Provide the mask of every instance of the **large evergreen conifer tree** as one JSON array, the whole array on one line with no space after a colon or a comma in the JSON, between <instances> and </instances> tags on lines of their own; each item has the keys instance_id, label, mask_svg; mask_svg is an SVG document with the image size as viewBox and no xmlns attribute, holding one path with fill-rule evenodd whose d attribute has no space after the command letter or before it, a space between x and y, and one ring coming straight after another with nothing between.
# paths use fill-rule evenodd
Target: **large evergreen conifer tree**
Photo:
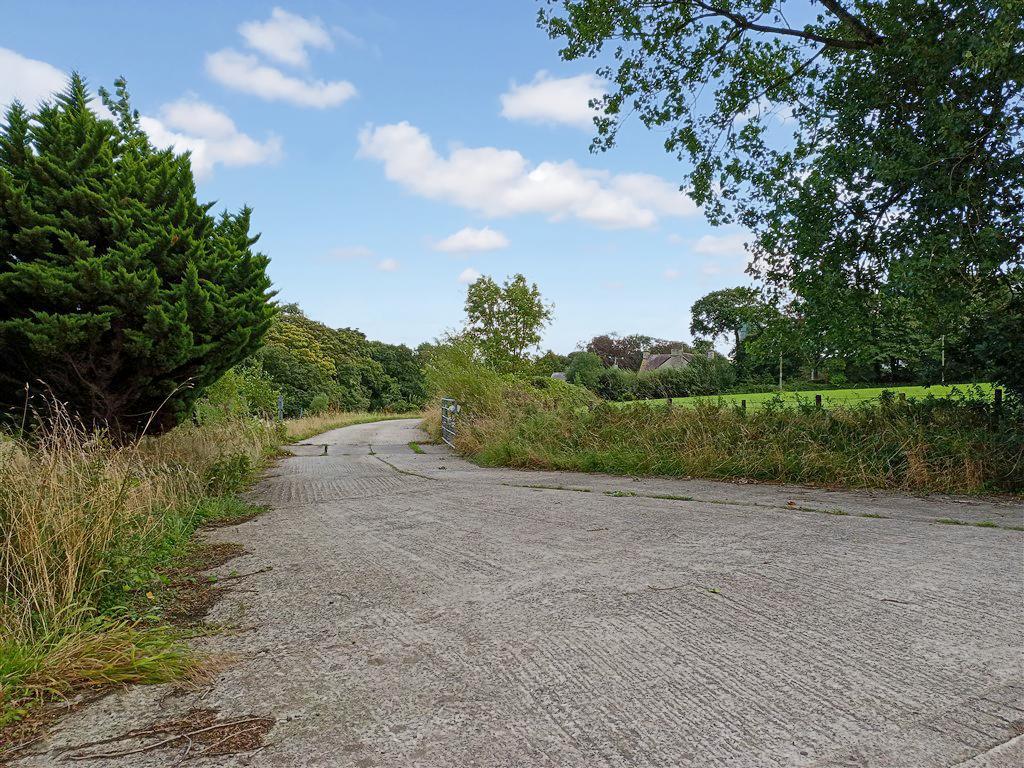
<instances>
[{"instance_id":1,"label":"large evergreen conifer tree","mask_svg":"<svg viewBox=\"0 0 1024 768\"><path fill-rule=\"evenodd\" d=\"M178 423L204 388L257 349L274 313L265 256L251 249L257 238L249 235L250 209L213 218L208 204L198 203L189 156L155 149L139 126L138 113L132 110L123 79L116 82L116 96L99 91L115 120L99 119L90 107L91 99L83 79L73 74L66 91L31 115L16 101L8 110L0 135L0 410L19 412L27 392L49 392L90 425L106 426L122 438L137 434L148 425L158 433Z\"/></svg>"}]
</instances>

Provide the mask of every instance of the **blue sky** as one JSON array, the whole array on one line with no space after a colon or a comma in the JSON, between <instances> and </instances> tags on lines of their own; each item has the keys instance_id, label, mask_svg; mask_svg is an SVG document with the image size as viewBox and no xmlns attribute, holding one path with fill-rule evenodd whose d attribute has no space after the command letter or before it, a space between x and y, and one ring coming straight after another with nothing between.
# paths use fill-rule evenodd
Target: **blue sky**
<instances>
[{"instance_id":1,"label":"blue sky","mask_svg":"<svg viewBox=\"0 0 1024 768\"><path fill-rule=\"evenodd\" d=\"M310 316L333 326L357 327L372 338L415 346L461 324L466 281L479 272L500 279L519 271L537 284L556 310L542 345L564 353L595 334L614 331L687 339L691 302L712 289L747 283L742 229L712 228L677 188L684 168L636 121L627 125L614 152L591 155L586 100L600 88L591 62L562 63L555 44L536 25L536 0L365 3L319 2L256 3L22 2L3 2L4 27L0 30L0 105L16 97L34 104L75 68L96 88L123 74L154 141L193 151L201 198L232 210L250 204L280 300L298 302Z\"/></svg>"}]
</instances>

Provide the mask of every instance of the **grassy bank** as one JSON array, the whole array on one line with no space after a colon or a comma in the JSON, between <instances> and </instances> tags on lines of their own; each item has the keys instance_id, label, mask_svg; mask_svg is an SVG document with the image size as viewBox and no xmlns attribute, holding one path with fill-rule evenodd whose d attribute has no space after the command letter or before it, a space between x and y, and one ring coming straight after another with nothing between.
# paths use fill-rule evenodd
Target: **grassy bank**
<instances>
[{"instance_id":1,"label":"grassy bank","mask_svg":"<svg viewBox=\"0 0 1024 768\"><path fill-rule=\"evenodd\" d=\"M187 567L199 554L194 534L201 526L249 517L258 511L238 497L280 445L342 426L409 415L336 412L273 424L244 417L226 416L206 425L184 425L162 436L118 446L101 433L87 432L63 417L22 440L0 436L0 577L4 581L0 608L0 727L19 720L36 701L64 697L83 688L118 683L150 683L203 677L205 667L167 617L174 609L175 591L167 588L168 574ZM0 763L4 755L0 737Z\"/></svg>"},{"instance_id":2,"label":"grassy bank","mask_svg":"<svg viewBox=\"0 0 1024 768\"><path fill-rule=\"evenodd\" d=\"M919 493L991 493L1024 491L1024 438L1018 429L991 430L989 417L957 404L942 402L929 408L917 405L883 407L857 406L820 410L764 410L745 413L733 408L705 405L684 409L619 408L605 405L583 413L564 410L537 411L515 420L488 420L463 430L462 445L480 464L638 475L669 475L727 479L737 478L839 487L891 489Z\"/></svg>"},{"instance_id":3,"label":"grassy bank","mask_svg":"<svg viewBox=\"0 0 1024 768\"><path fill-rule=\"evenodd\" d=\"M24 439L0 438L0 575L4 587L0 611L0 725L17 719L29 704L44 698L64 696L80 688L110 683L151 682L201 675L202 666L174 629L161 620L161 605L153 601L163 568L188 553L193 532L205 523L252 511L232 496L250 481L278 441L277 428L252 420L237 420L210 426L183 426L159 438L145 438L131 445L115 445L101 433L86 432L64 417Z\"/></svg>"},{"instance_id":4,"label":"grassy bank","mask_svg":"<svg viewBox=\"0 0 1024 768\"><path fill-rule=\"evenodd\" d=\"M928 398L903 402L892 396L873 402L849 402L820 409L813 407L813 397L791 408L777 403L745 411L723 402L696 402L690 407L629 407L601 402L572 385L502 376L479 364L470 352L455 348L433 358L427 372L433 391L454 397L461 403L456 439L458 449L482 465L640 475L688 476L721 479L745 478L754 480L856 488L880 488L919 493L1024 493L1024 433L1019 406L1004 404L997 430L991 403L967 398ZM436 438L440 427L434 413L423 424Z\"/></svg>"},{"instance_id":5,"label":"grassy bank","mask_svg":"<svg viewBox=\"0 0 1024 768\"><path fill-rule=\"evenodd\" d=\"M824 407L878 403L887 391L897 398L901 396L921 400L928 398L946 398L950 397L986 401L992 398L993 385L986 383L976 384L882 387L771 392L684 397L671 399L674 406L692 407L700 403L739 405L745 400L749 409L758 409L779 401L786 406L796 406L802 403L815 403L815 395L821 395ZM618 403L622 408L640 404L653 405L666 405L667 399L656 399Z\"/></svg>"}]
</instances>

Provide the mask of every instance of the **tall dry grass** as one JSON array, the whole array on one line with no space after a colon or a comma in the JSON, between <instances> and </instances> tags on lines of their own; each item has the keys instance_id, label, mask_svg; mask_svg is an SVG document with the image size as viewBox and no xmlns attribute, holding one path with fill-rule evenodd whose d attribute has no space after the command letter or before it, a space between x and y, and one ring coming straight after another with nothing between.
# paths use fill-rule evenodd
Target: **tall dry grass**
<instances>
[{"instance_id":1,"label":"tall dry grass","mask_svg":"<svg viewBox=\"0 0 1024 768\"><path fill-rule=\"evenodd\" d=\"M783 408L745 413L740 408L713 405L671 409L598 407L590 410L558 409L488 415L463 425L460 446L483 464L637 475L689 476L724 479L745 478L764 481L855 488L880 488L918 493L1024 493L1024 431L1019 424L1007 424L996 431L984 410L955 403L876 405L864 405L823 410Z\"/></svg>"},{"instance_id":2,"label":"tall dry grass","mask_svg":"<svg viewBox=\"0 0 1024 768\"><path fill-rule=\"evenodd\" d=\"M931 398L902 402L890 396L873 403L819 409L808 403L787 407L780 401L749 412L731 405L705 402L694 407L625 407L588 400L587 393L564 383L499 375L483 366L468 349L457 346L433 353L426 372L432 392L455 397L462 406L456 431L456 447L481 464L622 474L739 478L840 487L880 488L925 493L1024 493L1024 406L1005 402L997 420L993 405L969 399ZM439 425L433 417L423 423L436 437Z\"/></svg>"},{"instance_id":3,"label":"tall dry grass","mask_svg":"<svg viewBox=\"0 0 1024 768\"><path fill-rule=\"evenodd\" d=\"M152 681L199 670L188 649L163 628L140 623L128 611L111 611L111 595L122 595L131 580L141 578L138 569L152 559L152 550L194 525L203 499L239 489L277 439L275 429L257 421L241 420L206 426L184 426L157 438L144 438L130 445L115 444L103 433L84 429L59 409L28 439L0 438L0 676L0 703L46 693L65 693L82 684L132 680Z\"/></svg>"}]
</instances>

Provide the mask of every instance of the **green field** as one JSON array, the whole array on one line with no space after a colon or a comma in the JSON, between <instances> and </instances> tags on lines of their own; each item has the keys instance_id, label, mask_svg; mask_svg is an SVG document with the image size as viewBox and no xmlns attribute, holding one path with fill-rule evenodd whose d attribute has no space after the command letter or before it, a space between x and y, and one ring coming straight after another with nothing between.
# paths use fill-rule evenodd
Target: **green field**
<instances>
[{"instance_id":1,"label":"green field","mask_svg":"<svg viewBox=\"0 0 1024 768\"><path fill-rule=\"evenodd\" d=\"M854 405L877 400L883 392L904 393L907 398L923 399L929 396L942 397L952 394L959 394L965 397L991 399L993 387L990 383L970 384L891 387L836 389L801 391L784 391L780 394L785 402L794 404L800 401L813 403L816 395L821 394L823 405ZM758 393L700 396L672 399L673 405L692 406L699 402L719 402L738 405L745 399L749 409L759 408L779 395L779 391ZM667 399L648 400L618 403L622 406L638 404L652 405L665 404Z\"/></svg>"}]
</instances>

